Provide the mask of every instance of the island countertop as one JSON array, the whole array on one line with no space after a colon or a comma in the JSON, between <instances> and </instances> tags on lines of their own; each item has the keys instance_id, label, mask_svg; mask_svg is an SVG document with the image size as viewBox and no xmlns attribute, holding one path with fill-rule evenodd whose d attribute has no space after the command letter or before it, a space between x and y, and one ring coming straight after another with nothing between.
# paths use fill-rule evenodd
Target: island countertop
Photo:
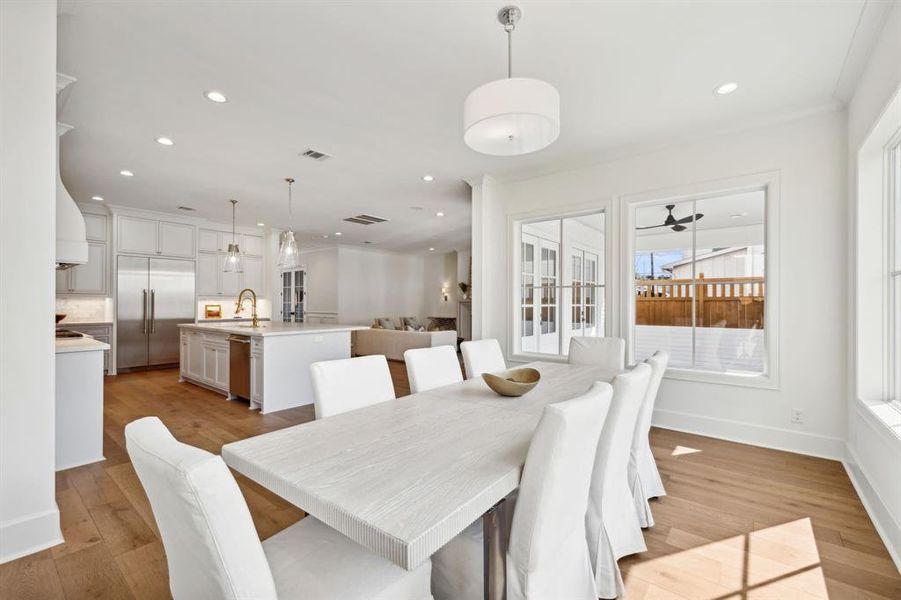
<instances>
[{"instance_id":1,"label":"island countertop","mask_svg":"<svg viewBox=\"0 0 901 600\"><path fill-rule=\"evenodd\" d=\"M220 322L212 323L208 322L179 324L180 328L190 329L207 332L239 335L255 337L320 334L342 332L348 332L358 330L368 329L368 326L358 325L326 324L318 324L272 321L263 322L256 328L251 327L245 322Z\"/></svg>"}]
</instances>

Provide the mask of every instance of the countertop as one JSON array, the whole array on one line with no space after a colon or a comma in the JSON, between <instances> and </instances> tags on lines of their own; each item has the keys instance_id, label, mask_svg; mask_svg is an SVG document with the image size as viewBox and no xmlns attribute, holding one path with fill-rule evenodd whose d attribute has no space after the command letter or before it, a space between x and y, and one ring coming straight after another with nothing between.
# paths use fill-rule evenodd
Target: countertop
<instances>
[{"instance_id":1,"label":"countertop","mask_svg":"<svg viewBox=\"0 0 901 600\"><path fill-rule=\"evenodd\" d=\"M290 323L278 321L263 322L258 328L249 327L245 324L225 323L194 323L178 324L180 328L192 329L202 331L258 337L262 337L286 335L302 335L344 332L366 329L370 326L358 325L326 324Z\"/></svg>"},{"instance_id":2,"label":"countertop","mask_svg":"<svg viewBox=\"0 0 901 600\"><path fill-rule=\"evenodd\" d=\"M73 327L91 325L112 325L112 321L107 321L85 320L83 321L69 320L68 319L56 324L57 329L68 329Z\"/></svg>"},{"instance_id":3,"label":"countertop","mask_svg":"<svg viewBox=\"0 0 901 600\"><path fill-rule=\"evenodd\" d=\"M57 354L74 352L101 351L110 349L110 345L87 336L82 338L60 338L55 340L56 350Z\"/></svg>"}]
</instances>

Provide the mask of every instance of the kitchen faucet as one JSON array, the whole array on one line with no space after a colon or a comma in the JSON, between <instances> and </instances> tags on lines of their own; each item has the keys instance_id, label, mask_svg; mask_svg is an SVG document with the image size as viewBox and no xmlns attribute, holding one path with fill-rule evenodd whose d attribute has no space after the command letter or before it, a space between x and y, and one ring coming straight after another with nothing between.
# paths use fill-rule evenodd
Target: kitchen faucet
<instances>
[{"instance_id":1,"label":"kitchen faucet","mask_svg":"<svg viewBox=\"0 0 901 600\"><path fill-rule=\"evenodd\" d=\"M242 308L242 304L245 292L249 292L251 296L252 308L252 327L256 328L259 326L259 322L257 312L257 297L255 292L249 288L244 288L239 294L236 304L235 313L236 315L241 314Z\"/></svg>"}]
</instances>

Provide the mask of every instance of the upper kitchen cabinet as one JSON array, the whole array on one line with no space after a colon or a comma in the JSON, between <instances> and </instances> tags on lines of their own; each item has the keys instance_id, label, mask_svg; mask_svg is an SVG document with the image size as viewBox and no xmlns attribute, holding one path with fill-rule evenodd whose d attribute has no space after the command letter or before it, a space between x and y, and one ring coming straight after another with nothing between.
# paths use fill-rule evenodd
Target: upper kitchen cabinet
<instances>
[{"instance_id":1,"label":"upper kitchen cabinet","mask_svg":"<svg viewBox=\"0 0 901 600\"><path fill-rule=\"evenodd\" d=\"M56 286L57 295L73 294L107 296L109 275L107 246L104 242L88 242L88 261L65 271L57 271Z\"/></svg>"},{"instance_id":2,"label":"upper kitchen cabinet","mask_svg":"<svg viewBox=\"0 0 901 600\"><path fill-rule=\"evenodd\" d=\"M263 252L263 237L249 234L236 233L234 237L230 231L206 229L202 228L198 232L198 250L206 252L227 252L228 246L234 239L243 254L251 256L262 256Z\"/></svg>"},{"instance_id":3,"label":"upper kitchen cabinet","mask_svg":"<svg viewBox=\"0 0 901 600\"><path fill-rule=\"evenodd\" d=\"M141 217L127 216L118 216L117 252L124 253L166 256L185 258L194 258L196 249L196 229L194 225L155 220Z\"/></svg>"}]
</instances>

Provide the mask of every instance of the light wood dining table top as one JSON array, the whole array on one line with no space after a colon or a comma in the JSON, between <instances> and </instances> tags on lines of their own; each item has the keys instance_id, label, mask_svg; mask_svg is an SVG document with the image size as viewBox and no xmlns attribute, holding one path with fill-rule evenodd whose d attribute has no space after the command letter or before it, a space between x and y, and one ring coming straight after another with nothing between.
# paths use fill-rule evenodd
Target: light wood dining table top
<instances>
[{"instance_id":1,"label":"light wood dining table top","mask_svg":"<svg viewBox=\"0 0 901 600\"><path fill-rule=\"evenodd\" d=\"M579 396L595 381L612 381L618 372L595 367L536 361L523 366L539 369L542 379L532 391L519 398L498 397L480 378L438 388L225 445L221 452L226 464L367 548L409 571L415 568L517 487L530 441L545 405Z\"/></svg>"}]
</instances>

